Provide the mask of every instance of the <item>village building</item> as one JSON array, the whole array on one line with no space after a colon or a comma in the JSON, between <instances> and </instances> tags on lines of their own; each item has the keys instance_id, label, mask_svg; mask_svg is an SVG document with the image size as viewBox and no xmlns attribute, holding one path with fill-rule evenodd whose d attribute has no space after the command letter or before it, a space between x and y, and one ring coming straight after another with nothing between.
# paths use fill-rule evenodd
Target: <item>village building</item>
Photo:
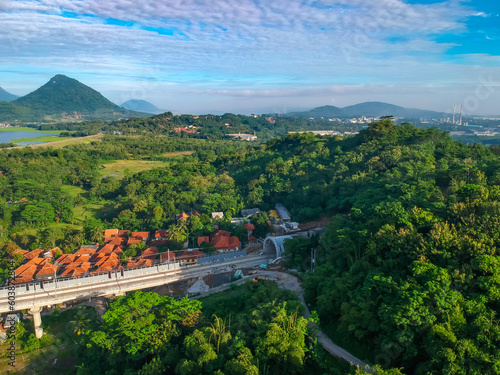
<instances>
[{"instance_id":1,"label":"village building","mask_svg":"<svg viewBox=\"0 0 500 375\"><path fill-rule=\"evenodd\" d=\"M176 257L178 261L187 265L191 264L195 264L197 263L199 258L203 258L205 255L205 253L195 250L191 250L193 251L185 251L177 255L177 257Z\"/></svg>"},{"instance_id":2,"label":"village building","mask_svg":"<svg viewBox=\"0 0 500 375\"><path fill-rule=\"evenodd\" d=\"M197 242L199 246L205 242L210 244L215 247L219 251L228 251L239 250L241 244L239 238L235 236L231 236L230 232L223 230L219 230L210 236L206 236L198 237Z\"/></svg>"}]
</instances>

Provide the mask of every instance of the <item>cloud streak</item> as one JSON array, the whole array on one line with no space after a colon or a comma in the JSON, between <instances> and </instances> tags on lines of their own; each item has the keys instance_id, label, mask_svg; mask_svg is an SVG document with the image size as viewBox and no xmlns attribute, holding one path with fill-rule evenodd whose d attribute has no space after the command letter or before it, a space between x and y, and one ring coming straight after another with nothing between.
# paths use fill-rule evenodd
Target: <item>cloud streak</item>
<instances>
[{"instance_id":1,"label":"cloud streak","mask_svg":"<svg viewBox=\"0 0 500 375\"><path fill-rule=\"evenodd\" d=\"M443 57L455 45L450 42L439 42L435 36L467 31L467 17L484 17L486 13L461 4L458 0L451 0L433 4L409 4L399 0L273 0L205 0L134 1L130 0L101 1L97 0L0 0L0 23L3 31L0 35L0 81L11 78L2 72L16 66L27 72L31 69L62 72L71 75L88 75L93 83L99 83L106 76L116 85L126 86L124 82L142 82L148 71L154 71L154 80L165 83L184 84L198 95L253 97L256 92L264 97L295 96L292 92L315 95L310 87L360 87L369 91L370 85L427 82L452 82L456 72ZM474 74L473 60L478 61L476 56L462 56L462 69L467 75ZM283 88L290 91L285 95L279 94ZM40 71L40 81L47 80Z\"/></svg>"}]
</instances>

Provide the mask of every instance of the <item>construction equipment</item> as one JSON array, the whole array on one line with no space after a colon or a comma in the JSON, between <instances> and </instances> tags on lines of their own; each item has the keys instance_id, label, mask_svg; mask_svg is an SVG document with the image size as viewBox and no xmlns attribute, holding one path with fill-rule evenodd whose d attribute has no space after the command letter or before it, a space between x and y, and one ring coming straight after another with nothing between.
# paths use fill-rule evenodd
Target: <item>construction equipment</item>
<instances>
[{"instance_id":1,"label":"construction equipment","mask_svg":"<svg viewBox=\"0 0 500 375\"><path fill-rule=\"evenodd\" d=\"M267 278L268 277L264 275L260 275L253 279L253 282L256 283L260 280L263 279L261 280L266 280Z\"/></svg>"}]
</instances>

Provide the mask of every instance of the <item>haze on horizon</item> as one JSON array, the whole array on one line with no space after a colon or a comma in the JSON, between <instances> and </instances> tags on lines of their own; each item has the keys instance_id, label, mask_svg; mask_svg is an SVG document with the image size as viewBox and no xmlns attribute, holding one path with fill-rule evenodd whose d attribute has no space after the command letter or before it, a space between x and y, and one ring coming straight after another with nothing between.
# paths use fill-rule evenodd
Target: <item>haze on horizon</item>
<instances>
[{"instance_id":1,"label":"haze on horizon","mask_svg":"<svg viewBox=\"0 0 500 375\"><path fill-rule=\"evenodd\" d=\"M144 99L166 110L192 114L213 111L244 113L284 112L326 105L344 106L366 101L383 101L401 106L451 112L454 104L463 104L467 114L500 115L500 3L488 0L459 1L401 0L292 0L254 1L144 0L138 4L129 0L100 1L96 0L0 0L0 86L13 94L24 95L44 84L55 74L65 74L98 90L118 105L130 99Z\"/></svg>"}]
</instances>

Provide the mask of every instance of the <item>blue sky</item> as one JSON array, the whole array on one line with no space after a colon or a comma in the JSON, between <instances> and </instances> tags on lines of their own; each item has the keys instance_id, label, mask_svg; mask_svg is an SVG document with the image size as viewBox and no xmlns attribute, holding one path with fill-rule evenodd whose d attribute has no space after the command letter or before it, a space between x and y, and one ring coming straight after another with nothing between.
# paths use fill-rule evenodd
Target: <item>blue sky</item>
<instances>
[{"instance_id":1,"label":"blue sky","mask_svg":"<svg viewBox=\"0 0 500 375\"><path fill-rule=\"evenodd\" d=\"M460 1L340 0L145 0L31 0L0 0L0 86L19 96L34 90L56 74L65 74L93 87L118 104L130 99L145 99L164 109L185 113L200 113L212 111L247 113L280 112L329 104L343 106L371 100L384 101L409 107L451 111L454 104L463 105L467 113L500 115L500 3L493 0Z\"/></svg>"}]
</instances>

